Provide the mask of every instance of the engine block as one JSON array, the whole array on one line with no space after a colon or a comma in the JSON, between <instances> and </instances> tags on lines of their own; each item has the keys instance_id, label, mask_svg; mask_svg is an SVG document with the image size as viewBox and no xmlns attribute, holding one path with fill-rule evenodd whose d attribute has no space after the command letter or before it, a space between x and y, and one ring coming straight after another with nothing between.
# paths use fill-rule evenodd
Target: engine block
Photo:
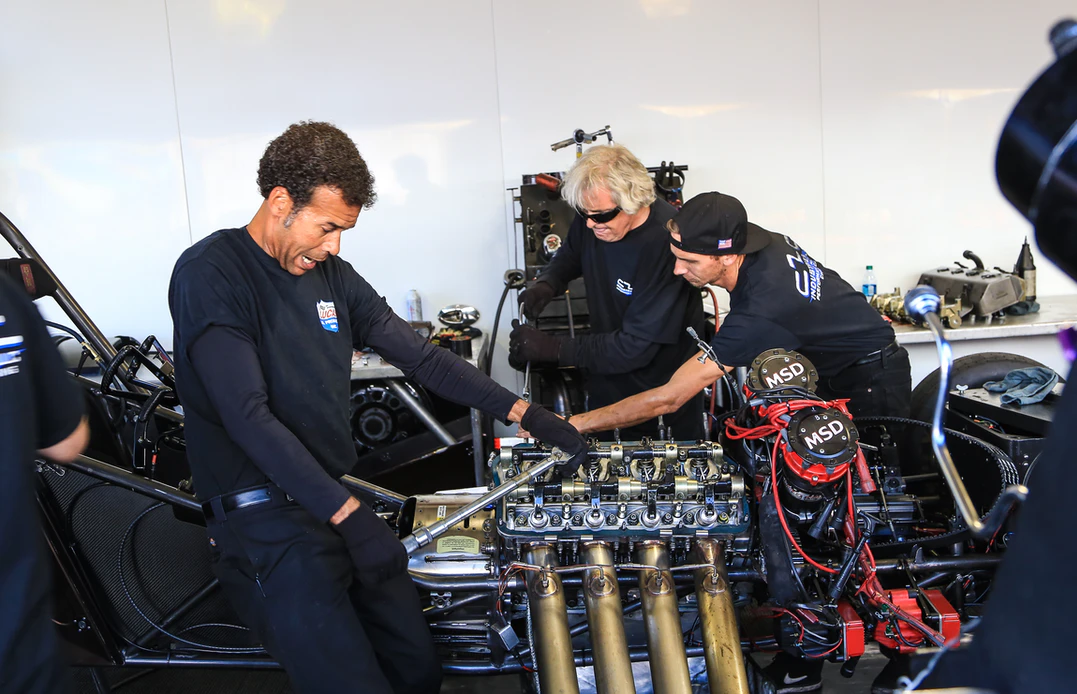
<instances>
[{"instance_id":1,"label":"engine block","mask_svg":"<svg viewBox=\"0 0 1077 694\"><path fill-rule=\"evenodd\" d=\"M586 463L558 480L552 471L546 478L523 486L499 502L495 515L499 535L507 541L532 542L539 540L588 540L631 541L656 540L703 535L734 535L745 532L750 525L744 478L733 464L725 460L722 447L716 443L651 442L645 439L638 442L615 443L592 446ZM494 466L495 483L501 483L518 475L529 463L549 455L546 451L528 444L502 448Z\"/></svg>"}]
</instances>

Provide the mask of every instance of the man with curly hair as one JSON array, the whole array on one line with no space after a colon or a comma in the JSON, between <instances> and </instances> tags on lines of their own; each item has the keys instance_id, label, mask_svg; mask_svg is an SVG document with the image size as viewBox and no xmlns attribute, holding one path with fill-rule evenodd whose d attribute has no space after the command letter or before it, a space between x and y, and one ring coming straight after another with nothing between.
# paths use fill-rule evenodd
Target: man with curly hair
<instances>
[{"instance_id":1,"label":"man with curly hair","mask_svg":"<svg viewBox=\"0 0 1077 694\"><path fill-rule=\"evenodd\" d=\"M507 422L519 422L538 437L577 457L587 449L583 437L563 420L520 399L454 355L421 339L347 262L337 258L341 236L375 200L373 178L350 137L329 123L305 122L292 125L267 147L259 166L258 183L264 201L247 227L218 231L185 251L174 268L168 297L173 318L177 389L185 411L188 454L196 490L207 519L211 560L227 599L288 673L298 693L437 692L441 671L401 543L374 511L351 496L338 480L357 462L349 422L350 360L354 348L371 347L411 378L446 399L483 410Z\"/></svg>"}]
</instances>

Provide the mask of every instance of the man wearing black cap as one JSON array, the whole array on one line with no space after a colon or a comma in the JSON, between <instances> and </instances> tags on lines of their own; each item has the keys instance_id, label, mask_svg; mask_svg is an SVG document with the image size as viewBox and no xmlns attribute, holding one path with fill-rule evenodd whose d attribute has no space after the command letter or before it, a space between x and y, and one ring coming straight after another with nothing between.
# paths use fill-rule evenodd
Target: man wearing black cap
<instances>
[{"instance_id":1,"label":"man wearing black cap","mask_svg":"<svg viewBox=\"0 0 1077 694\"><path fill-rule=\"evenodd\" d=\"M787 236L769 232L747 221L745 209L736 198L711 191L693 198L666 224L675 261L674 273L698 288L711 283L730 292L730 310L710 344L718 364L701 352L683 364L666 384L605 407L572 417L570 421L583 433L630 425L674 410L732 368L749 365L761 352L775 348L799 351L812 361L819 373L818 394L828 399L849 398L849 408L854 416L908 416L911 391L910 366L907 351L895 343L892 327L841 276L818 263ZM820 691L822 661L803 661L781 653L767 671L779 693Z\"/></svg>"},{"instance_id":2,"label":"man wearing black cap","mask_svg":"<svg viewBox=\"0 0 1077 694\"><path fill-rule=\"evenodd\" d=\"M800 352L812 361L819 373L818 393L825 398L850 398L849 407L854 416L908 416L911 390L910 366L906 350L896 344L893 329L845 280L812 258L789 237L765 230L747 221L745 209L736 198L711 191L691 199L667 225L676 262L674 272L698 288L711 283L730 292L730 311L711 343L718 365L701 353L684 363L667 384L570 419L582 433L630 425L673 410L711 383L723 372L749 363L766 349L781 348Z\"/></svg>"}]
</instances>

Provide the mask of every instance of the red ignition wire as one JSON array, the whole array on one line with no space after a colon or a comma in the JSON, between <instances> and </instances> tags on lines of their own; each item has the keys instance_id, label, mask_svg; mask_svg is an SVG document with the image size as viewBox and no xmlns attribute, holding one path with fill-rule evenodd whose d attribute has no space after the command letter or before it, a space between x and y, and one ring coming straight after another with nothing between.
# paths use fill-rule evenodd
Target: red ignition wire
<instances>
[{"instance_id":1,"label":"red ignition wire","mask_svg":"<svg viewBox=\"0 0 1077 694\"><path fill-rule=\"evenodd\" d=\"M839 639L839 641L832 647L826 651L818 654L804 653L805 656L810 659L816 659L823 658L829 655L838 649L843 643L843 639Z\"/></svg>"},{"instance_id":2,"label":"red ignition wire","mask_svg":"<svg viewBox=\"0 0 1077 694\"><path fill-rule=\"evenodd\" d=\"M768 422L755 427L747 428L736 425L731 419L726 421L727 436L734 440L743 438L756 439L779 433L786 428L786 424L781 421L782 417L808 407L833 407L847 413L845 406L847 400L821 401L799 399L758 407L758 415Z\"/></svg>"},{"instance_id":3,"label":"red ignition wire","mask_svg":"<svg viewBox=\"0 0 1077 694\"><path fill-rule=\"evenodd\" d=\"M865 493L869 494L875 492L877 488L873 480L864 455L862 450L858 445L854 460L860 480L861 489Z\"/></svg>"},{"instance_id":4,"label":"red ignition wire","mask_svg":"<svg viewBox=\"0 0 1077 694\"><path fill-rule=\"evenodd\" d=\"M835 574L839 573L837 570L823 566L808 556L801 547L792 534L788 526L779 498L779 491L777 479L777 472L778 448L780 439L776 439L773 450L771 464L772 491L777 512L779 519L788 539L796 550L809 564L826 573Z\"/></svg>"}]
</instances>

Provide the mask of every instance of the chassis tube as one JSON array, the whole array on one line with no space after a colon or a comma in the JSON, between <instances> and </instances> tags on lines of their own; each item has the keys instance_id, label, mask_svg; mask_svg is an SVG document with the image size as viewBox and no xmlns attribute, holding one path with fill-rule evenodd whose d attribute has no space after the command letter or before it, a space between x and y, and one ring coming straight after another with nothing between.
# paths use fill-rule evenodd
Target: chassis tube
<instances>
[{"instance_id":1,"label":"chassis tube","mask_svg":"<svg viewBox=\"0 0 1077 694\"><path fill-rule=\"evenodd\" d=\"M358 478L348 475L346 475L339 480L346 488L368 494L378 500L399 508L408 498L393 491Z\"/></svg>"},{"instance_id":2,"label":"chassis tube","mask_svg":"<svg viewBox=\"0 0 1077 694\"><path fill-rule=\"evenodd\" d=\"M528 605L533 622L534 640L532 646L537 667L541 691L545 694L579 694L579 686L576 673L571 637L569 633L567 608L564 590L559 577L555 572L530 572L527 579ZM554 568L559 564L555 549L548 544L535 544L529 548L526 555L529 564L550 568Z\"/></svg>"},{"instance_id":3,"label":"chassis tube","mask_svg":"<svg viewBox=\"0 0 1077 694\"><path fill-rule=\"evenodd\" d=\"M85 338L106 362L116 356L116 350L69 292L45 261L24 236L4 214L0 213L0 236L4 237L20 257L38 261L45 272L56 285L55 300L71 319Z\"/></svg>"},{"instance_id":4,"label":"chassis tube","mask_svg":"<svg viewBox=\"0 0 1077 694\"><path fill-rule=\"evenodd\" d=\"M387 379L388 386L415 415L447 446L454 446L458 442L445 428L412 394L404 385L393 379Z\"/></svg>"},{"instance_id":5,"label":"chassis tube","mask_svg":"<svg viewBox=\"0 0 1077 694\"><path fill-rule=\"evenodd\" d=\"M640 571L639 583L650 661L652 680L656 694L690 694L692 690L683 637L676 590L669 568L669 555L665 543L650 541L639 544L636 554L636 561L640 564L657 567L661 570L648 569Z\"/></svg>"},{"instance_id":6,"label":"chassis tube","mask_svg":"<svg viewBox=\"0 0 1077 694\"><path fill-rule=\"evenodd\" d=\"M712 565L712 569L702 568L695 570L696 596L708 676L710 694L748 694L749 691L738 626L725 569L724 545L714 539L698 539L696 545L697 562Z\"/></svg>"},{"instance_id":7,"label":"chassis tube","mask_svg":"<svg viewBox=\"0 0 1077 694\"><path fill-rule=\"evenodd\" d=\"M36 260L44 271L55 284L57 288L53 296L56 301L76 326L86 341L105 364L117 356L117 351L81 306L74 298L49 266L19 230L4 214L0 212L0 234L20 257ZM161 417L174 422L183 422L183 417L174 410L158 406L155 411ZM121 384L121 389L127 389L125 385Z\"/></svg>"},{"instance_id":8,"label":"chassis tube","mask_svg":"<svg viewBox=\"0 0 1077 694\"><path fill-rule=\"evenodd\" d=\"M609 567L605 570L593 569L586 571L584 578L584 588L587 616L594 656L594 672L598 694L635 694L634 681L623 619L621 603L612 550L607 542L591 542L583 545L583 557L586 564Z\"/></svg>"},{"instance_id":9,"label":"chassis tube","mask_svg":"<svg viewBox=\"0 0 1077 694\"><path fill-rule=\"evenodd\" d=\"M99 480L105 481L174 506L202 513L201 505L194 496L170 486L143 477L113 465L80 454L74 460L62 463L49 463L62 467L72 469Z\"/></svg>"}]
</instances>

